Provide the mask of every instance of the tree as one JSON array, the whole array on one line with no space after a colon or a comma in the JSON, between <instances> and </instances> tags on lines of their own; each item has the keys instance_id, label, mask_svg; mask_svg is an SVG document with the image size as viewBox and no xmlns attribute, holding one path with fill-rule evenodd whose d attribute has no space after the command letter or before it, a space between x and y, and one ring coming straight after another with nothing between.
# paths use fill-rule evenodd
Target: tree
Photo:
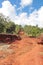
<instances>
[{"instance_id":1,"label":"tree","mask_svg":"<svg viewBox=\"0 0 43 65\"><path fill-rule=\"evenodd\" d=\"M11 22L11 21L7 23L6 29L6 33L13 33L15 30L15 26L14 22Z\"/></svg>"},{"instance_id":2,"label":"tree","mask_svg":"<svg viewBox=\"0 0 43 65\"><path fill-rule=\"evenodd\" d=\"M4 15L0 14L0 33L4 32L5 30L5 20Z\"/></svg>"},{"instance_id":3,"label":"tree","mask_svg":"<svg viewBox=\"0 0 43 65\"><path fill-rule=\"evenodd\" d=\"M27 35L31 35L32 26L30 25L25 25L24 27L24 31Z\"/></svg>"},{"instance_id":4,"label":"tree","mask_svg":"<svg viewBox=\"0 0 43 65\"><path fill-rule=\"evenodd\" d=\"M40 28L39 28L36 26L32 26L31 32L32 36L36 36L35 37L39 35L40 33Z\"/></svg>"},{"instance_id":5,"label":"tree","mask_svg":"<svg viewBox=\"0 0 43 65\"><path fill-rule=\"evenodd\" d=\"M22 28L22 26L20 25L16 25L15 29L16 35Z\"/></svg>"},{"instance_id":6,"label":"tree","mask_svg":"<svg viewBox=\"0 0 43 65\"><path fill-rule=\"evenodd\" d=\"M30 36L35 36L35 37L39 35L40 33L40 27L39 29L38 25L34 26L29 25L25 25L24 27L24 31Z\"/></svg>"},{"instance_id":7,"label":"tree","mask_svg":"<svg viewBox=\"0 0 43 65\"><path fill-rule=\"evenodd\" d=\"M0 23L0 33L4 32L5 27L4 24Z\"/></svg>"}]
</instances>

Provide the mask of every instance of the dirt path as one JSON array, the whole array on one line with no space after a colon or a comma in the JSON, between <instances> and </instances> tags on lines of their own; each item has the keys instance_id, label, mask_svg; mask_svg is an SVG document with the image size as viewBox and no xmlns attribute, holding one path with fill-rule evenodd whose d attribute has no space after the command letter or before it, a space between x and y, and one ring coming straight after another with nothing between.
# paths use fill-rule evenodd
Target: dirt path
<instances>
[{"instance_id":1,"label":"dirt path","mask_svg":"<svg viewBox=\"0 0 43 65\"><path fill-rule=\"evenodd\" d=\"M17 57L16 59L19 64L20 65L43 65L43 55L41 55L39 54L43 52L39 51L42 49L39 48L41 47L37 45L37 46L33 48L30 52L27 52Z\"/></svg>"},{"instance_id":2,"label":"dirt path","mask_svg":"<svg viewBox=\"0 0 43 65\"><path fill-rule=\"evenodd\" d=\"M18 41L11 43L13 44L7 45L2 45L4 46L1 45L0 49L3 49L1 50L0 51L0 62L1 60L0 65L43 65L43 45L37 44L37 43L36 39L32 38L34 39L28 38L24 38L20 41Z\"/></svg>"}]
</instances>

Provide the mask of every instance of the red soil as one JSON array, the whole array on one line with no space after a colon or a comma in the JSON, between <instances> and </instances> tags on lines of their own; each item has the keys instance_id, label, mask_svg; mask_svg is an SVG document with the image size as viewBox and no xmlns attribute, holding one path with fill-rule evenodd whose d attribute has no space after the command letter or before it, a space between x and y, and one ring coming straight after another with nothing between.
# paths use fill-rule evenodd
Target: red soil
<instances>
[{"instance_id":1,"label":"red soil","mask_svg":"<svg viewBox=\"0 0 43 65\"><path fill-rule=\"evenodd\" d=\"M43 44L38 44L38 41L40 43L41 41L41 39L36 38L32 38L26 37L24 38L20 39L22 40L17 40L11 43L13 44L10 44L10 47L9 45L8 50L13 50L10 52L11 51L6 52L8 51L0 51L0 65L43 65L43 45L41 45Z\"/></svg>"}]
</instances>

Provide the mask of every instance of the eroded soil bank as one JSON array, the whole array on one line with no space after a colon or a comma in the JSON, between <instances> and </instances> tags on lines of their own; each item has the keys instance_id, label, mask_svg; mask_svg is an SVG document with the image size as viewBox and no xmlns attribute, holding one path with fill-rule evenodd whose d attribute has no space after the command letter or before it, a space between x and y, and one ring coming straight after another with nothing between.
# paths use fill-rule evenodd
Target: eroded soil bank
<instances>
[{"instance_id":1,"label":"eroded soil bank","mask_svg":"<svg viewBox=\"0 0 43 65\"><path fill-rule=\"evenodd\" d=\"M13 41L11 44L0 43L0 65L43 65L43 44L41 44L41 39L39 38L35 38L25 37L20 40Z\"/></svg>"}]
</instances>

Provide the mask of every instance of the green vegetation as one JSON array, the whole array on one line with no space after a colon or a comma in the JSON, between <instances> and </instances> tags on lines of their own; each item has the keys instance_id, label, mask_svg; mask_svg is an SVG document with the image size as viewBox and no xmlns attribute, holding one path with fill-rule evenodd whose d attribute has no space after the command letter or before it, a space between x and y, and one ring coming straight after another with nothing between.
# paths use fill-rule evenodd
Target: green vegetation
<instances>
[{"instance_id":1,"label":"green vegetation","mask_svg":"<svg viewBox=\"0 0 43 65\"><path fill-rule=\"evenodd\" d=\"M8 17L6 19L1 13L0 16L0 33L5 33L16 34L14 33L18 34L19 31L22 30L29 36L35 36L35 37L41 34L42 32L43 34L43 28L39 28L38 25L34 26L29 25L25 25L23 28L21 25L18 25L11 21Z\"/></svg>"},{"instance_id":2,"label":"green vegetation","mask_svg":"<svg viewBox=\"0 0 43 65\"><path fill-rule=\"evenodd\" d=\"M15 25L15 29L16 35L19 31L20 30L22 29L22 26L20 25Z\"/></svg>"}]
</instances>

